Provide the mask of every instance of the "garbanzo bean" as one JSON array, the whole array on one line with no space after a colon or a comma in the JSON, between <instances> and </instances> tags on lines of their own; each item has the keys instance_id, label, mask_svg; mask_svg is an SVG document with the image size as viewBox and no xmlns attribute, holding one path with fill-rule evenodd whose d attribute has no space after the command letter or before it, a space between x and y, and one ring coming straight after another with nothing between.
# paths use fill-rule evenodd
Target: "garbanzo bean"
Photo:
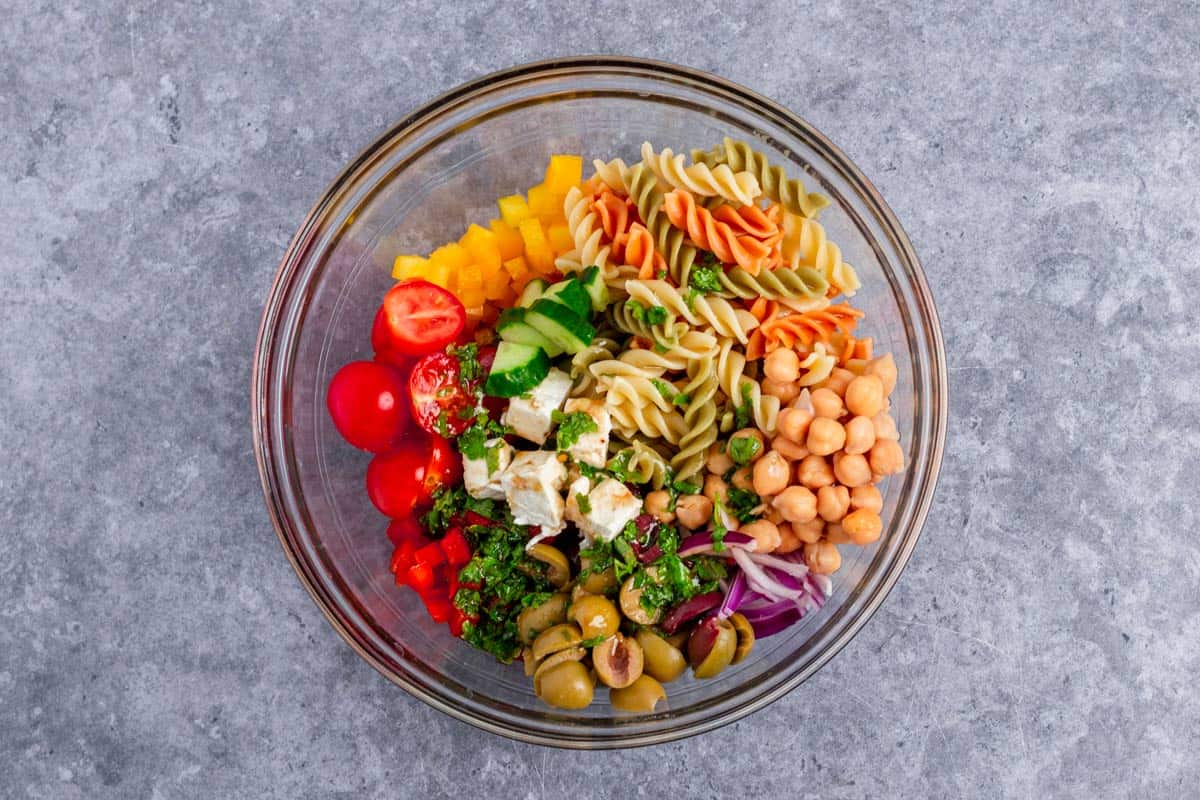
<instances>
[{"instance_id":1,"label":"garbanzo bean","mask_svg":"<svg viewBox=\"0 0 1200 800\"><path fill-rule=\"evenodd\" d=\"M841 567L841 558L836 546L828 541L821 541L813 544L806 544L803 550L805 563L814 573L827 575L835 572Z\"/></svg>"},{"instance_id":2,"label":"garbanzo bean","mask_svg":"<svg viewBox=\"0 0 1200 800\"><path fill-rule=\"evenodd\" d=\"M786 524L780 512L772 506L768 505L764 514L763 518L768 520L777 525Z\"/></svg>"},{"instance_id":3,"label":"garbanzo bean","mask_svg":"<svg viewBox=\"0 0 1200 800\"><path fill-rule=\"evenodd\" d=\"M832 468L827 459L822 456L811 454L800 461L796 473L797 480L801 485L813 490L835 483L835 477Z\"/></svg>"},{"instance_id":4,"label":"garbanzo bean","mask_svg":"<svg viewBox=\"0 0 1200 800\"><path fill-rule=\"evenodd\" d=\"M863 375L853 379L847 387L845 398L845 405L853 414L867 417L871 417L882 411L884 396L882 379L874 375Z\"/></svg>"},{"instance_id":5,"label":"garbanzo bean","mask_svg":"<svg viewBox=\"0 0 1200 800\"><path fill-rule=\"evenodd\" d=\"M772 441L772 448L786 459L792 461L800 460L809 455L809 450L801 444L782 436L776 436Z\"/></svg>"},{"instance_id":6,"label":"garbanzo bean","mask_svg":"<svg viewBox=\"0 0 1200 800\"><path fill-rule=\"evenodd\" d=\"M782 491L788 486L791 475L791 469L787 460L778 451L772 450L754 464L752 484L754 492L761 497L772 496Z\"/></svg>"},{"instance_id":7,"label":"garbanzo bean","mask_svg":"<svg viewBox=\"0 0 1200 800\"><path fill-rule=\"evenodd\" d=\"M676 506L676 517L680 525L692 530L696 530L706 525L711 518L714 506L713 502L707 497L703 495L685 495L678 498Z\"/></svg>"},{"instance_id":8,"label":"garbanzo bean","mask_svg":"<svg viewBox=\"0 0 1200 800\"><path fill-rule=\"evenodd\" d=\"M751 466L744 466L738 468L731 476L730 484L735 488L747 491L752 489L752 476L753 474Z\"/></svg>"},{"instance_id":9,"label":"garbanzo bean","mask_svg":"<svg viewBox=\"0 0 1200 800\"><path fill-rule=\"evenodd\" d=\"M765 452L765 436L756 428L746 428L733 433L730 437L725 449L735 464L744 464L753 462ZM747 442L738 442L744 439L752 439L757 443L757 447Z\"/></svg>"},{"instance_id":10,"label":"garbanzo bean","mask_svg":"<svg viewBox=\"0 0 1200 800\"><path fill-rule=\"evenodd\" d=\"M791 527L793 532L802 543L811 543L819 541L824 534L827 525L819 516L810 521L805 523L791 523Z\"/></svg>"},{"instance_id":11,"label":"garbanzo bean","mask_svg":"<svg viewBox=\"0 0 1200 800\"><path fill-rule=\"evenodd\" d=\"M823 539L834 544L845 544L851 542L850 538L845 532L840 522L838 523L827 523L824 532Z\"/></svg>"},{"instance_id":12,"label":"garbanzo bean","mask_svg":"<svg viewBox=\"0 0 1200 800\"><path fill-rule=\"evenodd\" d=\"M850 493L850 506L852 510L864 509L877 514L881 512L883 503L881 493L875 485L866 485L853 488Z\"/></svg>"},{"instance_id":13,"label":"garbanzo bean","mask_svg":"<svg viewBox=\"0 0 1200 800\"><path fill-rule=\"evenodd\" d=\"M756 545L756 552L768 553L776 550L781 543L781 536L779 528L769 520L760 519L744 525L740 528L741 532L755 539Z\"/></svg>"},{"instance_id":14,"label":"garbanzo bean","mask_svg":"<svg viewBox=\"0 0 1200 800\"><path fill-rule=\"evenodd\" d=\"M904 457L902 449L896 441L888 439L881 439L872 448L869 456L871 472L881 475L889 475L903 471Z\"/></svg>"},{"instance_id":15,"label":"garbanzo bean","mask_svg":"<svg viewBox=\"0 0 1200 800\"><path fill-rule=\"evenodd\" d=\"M733 461L725 451L723 442L717 441L709 449L706 461L706 468L713 474L722 475L734 466Z\"/></svg>"},{"instance_id":16,"label":"garbanzo bean","mask_svg":"<svg viewBox=\"0 0 1200 800\"><path fill-rule=\"evenodd\" d=\"M817 503L818 515L823 519L829 522L838 522L845 516L849 508L850 499L849 490L844 486L835 485L823 487L817 492Z\"/></svg>"},{"instance_id":17,"label":"garbanzo bean","mask_svg":"<svg viewBox=\"0 0 1200 800\"><path fill-rule=\"evenodd\" d=\"M823 417L836 420L844 413L844 407L842 399L837 393L827 388L819 388L812 392L811 397L814 417Z\"/></svg>"},{"instance_id":18,"label":"garbanzo bean","mask_svg":"<svg viewBox=\"0 0 1200 800\"><path fill-rule=\"evenodd\" d=\"M894 420L887 412L882 412L872 417L872 422L876 439L899 440L899 434Z\"/></svg>"},{"instance_id":19,"label":"garbanzo bean","mask_svg":"<svg viewBox=\"0 0 1200 800\"><path fill-rule=\"evenodd\" d=\"M786 408L780 411L777 420L777 433L793 442L805 442L809 427L814 417L813 412L806 409L796 408Z\"/></svg>"},{"instance_id":20,"label":"garbanzo bean","mask_svg":"<svg viewBox=\"0 0 1200 800\"><path fill-rule=\"evenodd\" d=\"M780 534L780 544L775 551L778 554L786 554L797 551L803 546L804 542L798 537L790 523L784 522L777 526Z\"/></svg>"},{"instance_id":21,"label":"garbanzo bean","mask_svg":"<svg viewBox=\"0 0 1200 800\"><path fill-rule=\"evenodd\" d=\"M780 382L772 380L769 378L764 378L761 383L762 391L766 394L778 398L782 404L787 404L796 399L800 392L801 387L795 382Z\"/></svg>"},{"instance_id":22,"label":"garbanzo bean","mask_svg":"<svg viewBox=\"0 0 1200 800\"><path fill-rule=\"evenodd\" d=\"M653 515L656 519L665 524L671 523L675 518L675 513L669 510L670 502L670 494L664 490L656 490L648 493L645 498L644 503L646 513Z\"/></svg>"},{"instance_id":23,"label":"garbanzo bean","mask_svg":"<svg viewBox=\"0 0 1200 800\"><path fill-rule=\"evenodd\" d=\"M860 509L847 514L842 521L842 527L847 536L856 544L865 545L877 541L882 531L882 522L879 515L869 510Z\"/></svg>"},{"instance_id":24,"label":"garbanzo bean","mask_svg":"<svg viewBox=\"0 0 1200 800\"><path fill-rule=\"evenodd\" d=\"M869 465L866 457L860 454L838 454L841 456L834 459L834 472L837 479L843 486L852 488L870 483L872 478L872 469Z\"/></svg>"},{"instance_id":25,"label":"garbanzo bean","mask_svg":"<svg viewBox=\"0 0 1200 800\"><path fill-rule=\"evenodd\" d=\"M763 367L765 376L773 381L786 382L794 382L798 380L800 375L800 358L794 350L779 348L766 357Z\"/></svg>"},{"instance_id":26,"label":"garbanzo bean","mask_svg":"<svg viewBox=\"0 0 1200 800\"><path fill-rule=\"evenodd\" d=\"M728 493L728 485L721 476L711 474L705 477L703 488L703 494L710 502L715 503L719 498L723 503Z\"/></svg>"},{"instance_id":27,"label":"garbanzo bean","mask_svg":"<svg viewBox=\"0 0 1200 800\"><path fill-rule=\"evenodd\" d=\"M845 424L846 438L844 449L847 454L863 454L869 451L875 442L875 429L871 419L864 416L855 416Z\"/></svg>"},{"instance_id":28,"label":"garbanzo bean","mask_svg":"<svg viewBox=\"0 0 1200 800\"><path fill-rule=\"evenodd\" d=\"M780 511L786 521L791 522L809 522L817 516L817 508L816 497L811 490L802 486L790 486L774 498L772 505Z\"/></svg>"},{"instance_id":29,"label":"garbanzo bean","mask_svg":"<svg viewBox=\"0 0 1200 800\"><path fill-rule=\"evenodd\" d=\"M841 396L845 394L846 389L850 382L855 377L855 374L841 367L836 367L820 386L824 388L828 388Z\"/></svg>"},{"instance_id":30,"label":"garbanzo bean","mask_svg":"<svg viewBox=\"0 0 1200 800\"><path fill-rule=\"evenodd\" d=\"M807 449L813 454L821 456L829 455L842 449L844 445L846 433L844 427L834 419L823 417L816 417L810 426L806 442Z\"/></svg>"},{"instance_id":31,"label":"garbanzo bean","mask_svg":"<svg viewBox=\"0 0 1200 800\"><path fill-rule=\"evenodd\" d=\"M880 378L885 395L890 395L894 389L897 381L897 368L892 354L888 353L872 360L867 365L865 374L874 375Z\"/></svg>"}]
</instances>

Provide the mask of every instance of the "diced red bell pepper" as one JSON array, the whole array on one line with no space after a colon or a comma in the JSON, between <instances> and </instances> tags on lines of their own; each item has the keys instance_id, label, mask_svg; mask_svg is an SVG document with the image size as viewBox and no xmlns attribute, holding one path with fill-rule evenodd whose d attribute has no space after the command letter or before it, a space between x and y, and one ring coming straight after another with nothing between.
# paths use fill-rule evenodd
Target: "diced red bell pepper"
<instances>
[{"instance_id":1,"label":"diced red bell pepper","mask_svg":"<svg viewBox=\"0 0 1200 800\"><path fill-rule=\"evenodd\" d=\"M435 571L433 567L429 565L416 563L409 567L406 573L406 581L410 587L423 596L433 589L435 582Z\"/></svg>"},{"instance_id":2,"label":"diced red bell pepper","mask_svg":"<svg viewBox=\"0 0 1200 800\"><path fill-rule=\"evenodd\" d=\"M471 559L471 551L469 543L459 527L449 529L439 543L442 550L450 564L457 566L465 565Z\"/></svg>"},{"instance_id":3,"label":"diced red bell pepper","mask_svg":"<svg viewBox=\"0 0 1200 800\"><path fill-rule=\"evenodd\" d=\"M405 571L414 563L413 558L418 546L416 542L412 540L407 540L402 542L395 548L390 564L390 569L397 577L397 579L402 581Z\"/></svg>"},{"instance_id":4,"label":"diced red bell pepper","mask_svg":"<svg viewBox=\"0 0 1200 800\"><path fill-rule=\"evenodd\" d=\"M465 512L465 520L468 525L480 525L487 526L493 524L493 520L476 512L469 510Z\"/></svg>"},{"instance_id":5,"label":"diced red bell pepper","mask_svg":"<svg viewBox=\"0 0 1200 800\"><path fill-rule=\"evenodd\" d=\"M456 637L461 637L464 623L470 619L461 609L456 607L452 609L449 621L449 627L452 634Z\"/></svg>"},{"instance_id":6,"label":"diced red bell pepper","mask_svg":"<svg viewBox=\"0 0 1200 800\"><path fill-rule=\"evenodd\" d=\"M432 542L419 548L414 555L414 559L416 563L431 567L438 566L446 562L446 555L442 548L438 542Z\"/></svg>"},{"instance_id":7,"label":"diced red bell pepper","mask_svg":"<svg viewBox=\"0 0 1200 800\"><path fill-rule=\"evenodd\" d=\"M447 565L447 594L452 602L459 588L458 568L451 565Z\"/></svg>"},{"instance_id":8,"label":"diced red bell pepper","mask_svg":"<svg viewBox=\"0 0 1200 800\"><path fill-rule=\"evenodd\" d=\"M426 608L432 620L437 623L445 623L449 621L454 610L453 606L446 598L433 595L424 596Z\"/></svg>"},{"instance_id":9,"label":"diced red bell pepper","mask_svg":"<svg viewBox=\"0 0 1200 800\"><path fill-rule=\"evenodd\" d=\"M387 536L394 545L400 545L403 541L423 538L423 531L420 524L415 517L410 516L394 519L387 528Z\"/></svg>"}]
</instances>

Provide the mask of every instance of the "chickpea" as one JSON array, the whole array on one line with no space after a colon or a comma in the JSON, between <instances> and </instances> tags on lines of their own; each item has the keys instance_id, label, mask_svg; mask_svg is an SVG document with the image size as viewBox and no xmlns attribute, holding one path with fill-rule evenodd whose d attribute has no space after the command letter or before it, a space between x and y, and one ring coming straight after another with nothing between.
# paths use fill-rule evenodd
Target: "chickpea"
<instances>
[{"instance_id":1,"label":"chickpea","mask_svg":"<svg viewBox=\"0 0 1200 800\"><path fill-rule=\"evenodd\" d=\"M864 416L855 416L845 424L846 435L845 450L846 454L862 454L868 452L874 444L876 439L874 425L870 419Z\"/></svg>"},{"instance_id":2,"label":"chickpea","mask_svg":"<svg viewBox=\"0 0 1200 800\"><path fill-rule=\"evenodd\" d=\"M869 484L872 478L872 468L868 463L866 457L860 454L842 454L840 458L835 459L834 472L838 481L846 487L854 487Z\"/></svg>"},{"instance_id":3,"label":"chickpea","mask_svg":"<svg viewBox=\"0 0 1200 800\"><path fill-rule=\"evenodd\" d=\"M844 413L843 400L838 394L827 388L819 388L812 392L811 397L815 417L823 417L836 420Z\"/></svg>"},{"instance_id":4,"label":"chickpea","mask_svg":"<svg viewBox=\"0 0 1200 800\"><path fill-rule=\"evenodd\" d=\"M804 559L810 570L815 573L827 575L835 572L841 567L841 557L835 545L827 541L822 541L812 544L805 544L803 551Z\"/></svg>"},{"instance_id":5,"label":"chickpea","mask_svg":"<svg viewBox=\"0 0 1200 800\"><path fill-rule=\"evenodd\" d=\"M813 454L821 456L829 455L842 449L845 442L846 433L844 427L835 420L824 417L818 417L811 423L806 443L808 450Z\"/></svg>"},{"instance_id":6,"label":"chickpea","mask_svg":"<svg viewBox=\"0 0 1200 800\"><path fill-rule=\"evenodd\" d=\"M676 515L680 524L689 529L696 530L705 526L712 517L713 509L713 503L708 497L701 495L686 495L678 498L676 506Z\"/></svg>"},{"instance_id":7,"label":"chickpea","mask_svg":"<svg viewBox=\"0 0 1200 800\"><path fill-rule=\"evenodd\" d=\"M882 522L879 514L863 509L859 509L848 514L842 521L842 526L845 533L854 544L865 545L874 542L879 539L882 531Z\"/></svg>"},{"instance_id":8,"label":"chickpea","mask_svg":"<svg viewBox=\"0 0 1200 800\"><path fill-rule=\"evenodd\" d=\"M775 495L787 488L791 474L790 464L781 454L773 450L754 464L752 482L754 492L763 497Z\"/></svg>"},{"instance_id":9,"label":"chickpea","mask_svg":"<svg viewBox=\"0 0 1200 800\"><path fill-rule=\"evenodd\" d=\"M799 396L801 388L796 382L781 382L775 381L769 378L764 378L761 383L762 391L766 394L778 398L782 404L787 404L792 402Z\"/></svg>"},{"instance_id":10,"label":"chickpea","mask_svg":"<svg viewBox=\"0 0 1200 800\"><path fill-rule=\"evenodd\" d=\"M804 442L814 415L811 411L799 408L785 408L779 414L777 420L777 433L793 442Z\"/></svg>"},{"instance_id":11,"label":"chickpea","mask_svg":"<svg viewBox=\"0 0 1200 800\"><path fill-rule=\"evenodd\" d=\"M870 468L875 474L886 475L898 473L903 469L904 457L902 449L896 441L887 439L877 441L869 453Z\"/></svg>"},{"instance_id":12,"label":"chickpea","mask_svg":"<svg viewBox=\"0 0 1200 800\"><path fill-rule=\"evenodd\" d=\"M853 510L863 509L871 511L878 515L881 511L883 503L881 493L875 485L866 485L853 488L850 492L850 505Z\"/></svg>"},{"instance_id":13,"label":"chickpea","mask_svg":"<svg viewBox=\"0 0 1200 800\"><path fill-rule=\"evenodd\" d=\"M886 411L872 417L872 422L876 439L899 440L899 434L894 420Z\"/></svg>"},{"instance_id":14,"label":"chickpea","mask_svg":"<svg viewBox=\"0 0 1200 800\"><path fill-rule=\"evenodd\" d=\"M797 353L792 350L780 348L768 355L764 362L764 374L769 379L780 382L796 382L800 376L800 359Z\"/></svg>"},{"instance_id":15,"label":"chickpea","mask_svg":"<svg viewBox=\"0 0 1200 800\"><path fill-rule=\"evenodd\" d=\"M843 396L850 382L856 376L850 371L840 367L835 367L828 378L820 384L821 387L830 389L840 396Z\"/></svg>"},{"instance_id":16,"label":"chickpea","mask_svg":"<svg viewBox=\"0 0 1200 800\"><path fill-rule=\"evenodd\" d=\"M890 395L896 386L897 380L897 368L893 356L889 353L872 360L867 365L865 374L877 376L881 381L885 395Z\"/></svg>"},{"instance_id":17,"label":"chickpea","mask_svg":"<svg viewBox=\"0 0 1200 800\"><path fill-rule=\"evenodd\" d=\"M817 505L818 515L828 522L839 522L847 513L850 501L849 490L844 486L834 485L820 488L817 494Z\"/></svg>"},{"instance_id":18,"label":"chickpea","mask_svg":"<svg viewBox=\"0 0 1200 800\"><path fill-rule=\"evenodd\" d=\"M815 489L835 483L835 477L829 462L822 456L810 454L801 461L797 468L796 477L800 484L810 489Z\"/></svg>"},{"instance_id":19,"label":"chickpea","mask_svg":"<svg viewBox=\"0 0 1200 800\"><path fill-rule=\"evenodd\" d=\"M718 475L723 475L734 467L734 463L725 451L723 443L718 441L713 444L709 449L706 464L707 469L713 474Z\"/></svg>"},{"instance_id":20,"label":"chickpea","mask_svg":"<svg viewBox=\"0 0 1200 800\"><path fill-rule=\"evenodd\" d=\"M851 542L850 538L845 532L840 522L838 523L829 523L825 526L824 539L833 544L845 544Z\"/></svg>"},{"instance_id":21,"label":"chickpea","mask_svg":"<svg viewBox=\"0 0 1200 800\"><path fill-rule=\"evenodd\" d=\"M673 522L675 518L675 513L669 510L670 502L670 494L664 490L656 490L648 493L645 498L644 503L646 512L652 515L659 521L665 524Z\"/></svg>"},{"instance_id":22,"label":"chickpea","mask_svg":"<svg viewBox=\"0 0 1200 800\"><path fill-rule=\"evenodd\" d=\"M820 517L818 517L806 523L791 523L791 528L794 534L804 543L814 543L820 540L825 532L826 524Z\"/></svg>"},{"instance_id":23,"label":"chickpea","mask_svg":"<svg viewBox=\"0 0 1200 800\"><path fill-rule=\"evenodd\" d=\"M718 500L724 501L728 493L728 485L721 476L711 474L705 477L702 494L714 503Z\"/></svg>"},{"instance_id":24,"label":"chickpea","mask_svg":"<svg viewBox=\"0 0 1200 800\"><path fill-rule=\"evenodd\" d=\"M772 448L789 461L798 461L810 454L806 447L782 436L777 436L772 442Z\"/></svg>"},{"instance_id":25,"label":"chickpea","mask_svg":"<svg viewBox=\"0 0 1200 800\"><path fill-rule=\"evenodd\" d=\"M857 375L862 375L865 373L868 362L866 359L854 358L845 362L843 366L849 371Z\"/></svg>"},{"instance_id":26,"label":"chickpea","mask_svg":"<svg viewBox=\"0 0 1200 800\"><path fill-rule=\"evenodd\" d=\"M884 400L883 385L879 377L872 375L865 375L854 378L846 389L845 402L850 412L856 415L871 417L881 412Z\"/></svg>"},{"instance_id":27,"label":"chickpea","mask_svg":"<svg viewBox=\"0 0 1200 800\"><path fill-rule=\"evenodd\" d=\"M783 516L787 522L807 522L813 520L817 515L817 502L816 497L811 490L802 486L790 486L774 498L772 504Z\"/></svg>"},{"instance_id":28,"label":"chickpea","mask_svg":"<svg viewBox=\"0 0 1200 800\"><path fill-rule=\"evenodd\" d=\"M753 487L752 466L744 466L737 469L731 477L730 484L735 488L745 491L750 491Z\"/></svg>"},{"instance_id":29,"label":"chickpea","mask_svg":"<svg viewBox=\"0 0 1200 800\"><path fill-rule=\"evenodd\" d=\"M741 532L753 538L756 543L756 552L768 553L776 550L781 543L781 534L779 529L775 524L764 519L760 519L744 525L740 528Z\"/></svg>"},{"instance_id":30,"label":"chickpea","mask_svg":"<svg viewBox=\"0 0 1200 800\"><path fill-rule=\"evenodd\" d=\"M741 452L752 453L747 461L742 461L743 464L753 462L765 452L765 436L756 428L745 428L732 434L725 449L727 453L734 454ZM740 439L754 439L757 443L757 448L751 450L752 446L743 444L739 446L735 443ZM734 463L738 463L735 459Z\"/></svg>"},{"instance_id":31,"label":"chickpea","mask_svg":"<svg viewBox=\"0 0 1200 800\"><path fill-rule=\"evenodd\" d=\"M795 532L791 524L785 522L777 526L780 536L780 545L774 550L778 554L787 554L800 549L804 543Z\"/></svg>"},{"instance_id":32,"label":"chickpea","mask_svg":"<svg viewBox=\"0 0 1200 800\"><path fill-rule=\"evenodd\" d=\"M779 511L773 507L768 505L763 518L772 522L778 526L786 523Z\"/></svg>"}]
</instances>

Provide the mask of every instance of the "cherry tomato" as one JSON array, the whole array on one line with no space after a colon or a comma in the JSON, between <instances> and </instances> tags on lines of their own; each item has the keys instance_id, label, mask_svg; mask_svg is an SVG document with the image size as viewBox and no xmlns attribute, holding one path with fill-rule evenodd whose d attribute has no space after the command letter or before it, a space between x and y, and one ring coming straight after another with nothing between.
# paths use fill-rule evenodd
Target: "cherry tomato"
<instances>
[{"instance_id":1,"label":"cherry tomato","mask_svg":"<svg viewBox=\"0 0 1200 800\"><path fill-rule=\"evenodd\" d=\"M480 346L478 353L478 359L481 368L478 382L484 382L492 367L497 349L494 345ZM508 405L508 399L489 396L483 396L482 403L492 421L499 422Z\"/></svg>"},{"instance_id":2,"label":"cherry tomato","mask_svg":"<svg viewBox=\"0 0 1200 800\"><path fill-rule=\"evenodd\" d=\"M429 437L428 456L426 474L426 494L423 502L431 502L433 493L440 487L458 483L462 477L462 466L460 458L449 440L436 434Z\"/></svg>"},{"instance_id":3,"label":"cherry tomato","mask_svg":"<svg viewBox=\"0 0 1200 800\"><path fill-rule=\"evenodd\" d=\"M400 374L394 367L373 362L360 361L347 364L338 371L330 382L327 398L327 407L337 430L353 446L373 452L382 452L390 448L407 427L409 419L409 410L404 383Z\"/></svg>"},{"instance_id":4,"label":"cherry tomato","mask_svg":"<svg viewBox=\"0 0 1200 800\"><path fill-rule=\"evenodd\" d=\"M414 517L410 516L394 519L387 528L387 535L392 544L398 546L405 541L420 539L423 535L423 530L418 520Z\"/></svg>"},{"instance_id":5,"label":"cherry tomato","mask_svg":"<svg viewBox=\"0 0 1200 800\"><path fill-rule=\"evenodd\" d=\"M407 534L410 521L419 535L421 529L411 518L416 511L429 505L436 490L443 486L458 482L461 478L461 464L449 440L435 435L402 439L391 451L376 456L368 466L366 477L367 492L372 503L385 515L395 520L388 530L389 538Z\"/></svg>"},{"instance_id":6,"label":"cherry tomato","mask_svg":"<svg viewBox=\"0 0 1200 800\"><path fill-rule=\"evenodd\" d=\"M474 412L474 398L460 385L459 361L446 353L435 353L426 356L415 364L409 378L409 387L412 415L419 426L429 433L456 436L462 433L471 423Z\"/></svg>"},{"instance_id":7,"label":"cherry tomato","mask_svg":"<svg viewBox=\"0 0 1200 800\"><path fill-rule=\"evenodd\" d=\"M415 279L401 282L388 291L383 302L391 349L403 355L420 356L444 350L447 345L455 341L466 325L465 307L451 292L425 280Z\"/></svg>"},{"instance_id":8,"label":"cherry tomato","mask_svg":"<svg viewBox=\"0 0 1200 800\"><path fill-rule=\"evenodd\" d=\"M381 305L374 317L371 334L371 342L377 362L390 364L399 368L406 377L414 359L398 351L393 344L385 310Z\"/></svg>"}]
</instances>

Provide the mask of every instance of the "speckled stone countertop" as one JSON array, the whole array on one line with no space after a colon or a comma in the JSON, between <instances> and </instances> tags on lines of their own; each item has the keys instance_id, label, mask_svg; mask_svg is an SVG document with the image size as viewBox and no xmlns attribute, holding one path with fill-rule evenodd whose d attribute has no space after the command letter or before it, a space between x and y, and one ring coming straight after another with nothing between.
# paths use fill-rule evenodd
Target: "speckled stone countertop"
<instances>
[{"instance_id":1,"label":"speckled stone countertop","mask_svg":"<svg viewBox=\"0 0 1200 800\"><path fill-rule=\"evenodd\" d=\"M1200 11L1195 4L1057 3L658 3L652 13L627 3L497 5L481 13L464 4L357 3L353 9L273 0L251 6L134 2L5 3L0 18L0 751L0 798L464 797L546 798L651 796L788 798L1185 797L1200 785L1200 529L1196 484L1200 466L1200 258ZM265 514L247 426L250 361L263 298L293 229L344 162L407 111L461 81L523 61L594 51L671 59L740 82L793 108L833 138L876 183L908 230L941 308L951 373L951 427L938 495L914 559L882 610L821 673L771 708L701 738L621 753L566 752L516 744L448 719L387 683L337 637L294 577Z\"/></svg>"}]
</instances>

